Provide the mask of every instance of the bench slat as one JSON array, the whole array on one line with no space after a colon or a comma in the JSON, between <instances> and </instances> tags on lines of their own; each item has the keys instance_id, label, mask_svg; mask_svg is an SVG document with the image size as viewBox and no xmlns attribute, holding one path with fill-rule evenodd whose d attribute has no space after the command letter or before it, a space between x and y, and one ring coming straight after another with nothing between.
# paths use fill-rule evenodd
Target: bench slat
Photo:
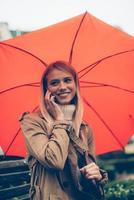
<instances>
[{"instance_id":1,"label":"bench slat","mask_svg":"<svg viewBox=\"0 0 134 200\"><path fill-rule=\"evenodd\" d=\"M2 200L8 198L17 197L21 196L25 194L28 194L30 186L30 184L24 184L24 185L13 187L8 188L0 190L0 200Z\"/></svg>"},{"instance_id":2,"label":"bench slat","mask_svg":"<svg viewBox=\"0 0 134 200\"><path fill-rule=\"evenodd\" d=\"M16 157L15 160L8 160L7 161L8 157L2 157L0 160L0 200L9 200L13 198L24 200L31 200L29 199L30 177L30 171L27 163L26 160L21 158L18 160L19 158Z\"/></svg>"},{"instance_id":3,"label":"bench slat","mask_svg":"<svg viewBox=\"0 0 134 200\"><path fill-rule=\"evenodd\" d=\"M2 185L7 182L10 183L20 181L25 181L29 182L30 180L30 172L28 171L23 171L21 172L13 172L4 174L0 174L0 184L2 184Z\"/></svg>"}]
</instances>

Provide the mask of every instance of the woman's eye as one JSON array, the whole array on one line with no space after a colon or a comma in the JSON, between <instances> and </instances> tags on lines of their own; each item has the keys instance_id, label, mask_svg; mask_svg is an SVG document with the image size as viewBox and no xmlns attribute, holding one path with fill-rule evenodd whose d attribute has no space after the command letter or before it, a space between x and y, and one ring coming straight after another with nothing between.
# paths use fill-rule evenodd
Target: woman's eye
<instances>
[{"instance_id":1,"label":"woman's eye","mask_svg":"<svg viewBox=\"0 0 134 200\"><path fill-rule=\"evenodd\" d=\"M50 84L52 86L57 86L59 82L60 81L51 81Z\"/></svg>"},{"instance_id":2,"label":"woman's eye","mask_svg":"<svg viewBox=\"0 0 134 200\"><path fill-rule=\"evenodd\" d=\"M64 80L67 84L68 83L72 82L72 79L71 78L67 78Z\"/></svg>"}]
</instances>

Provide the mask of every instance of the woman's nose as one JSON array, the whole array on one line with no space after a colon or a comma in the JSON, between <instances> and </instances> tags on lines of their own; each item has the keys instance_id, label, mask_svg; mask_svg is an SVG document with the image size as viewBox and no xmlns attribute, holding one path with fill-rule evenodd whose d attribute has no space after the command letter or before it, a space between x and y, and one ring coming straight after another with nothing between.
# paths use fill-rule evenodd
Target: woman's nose
<instances>
[{"instance_id":1,"label":"woman's nose","mask_svg":"<svg viewBox=\"0 0 134 200\"><path fill-rule=\"evenodd\" d=\"M66 89L66 84L64 82L60 82L60 87L59 88L63 90Z\"/></svg>"}]
</instances>

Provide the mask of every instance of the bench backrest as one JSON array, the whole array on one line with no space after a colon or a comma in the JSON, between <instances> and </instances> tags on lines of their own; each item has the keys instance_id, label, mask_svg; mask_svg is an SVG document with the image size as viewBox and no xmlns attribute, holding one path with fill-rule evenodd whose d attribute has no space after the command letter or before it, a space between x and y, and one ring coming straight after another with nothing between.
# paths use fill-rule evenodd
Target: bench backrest
<instances>
[{"instance_id":1,"label":"bench backrest","mask_svg":"<svg viewBox=\"0 0 134 200\"><path fill-rule=\"evenodd\" d=\"M30 179L30 174L29 169L27 163L25 159L20 159L18 160L0 160L0 200L13 199L11 198L17 197L14 199L23 200L29 200L29 191L30 183L29 185Z\"/></svg>"}]
</instances>

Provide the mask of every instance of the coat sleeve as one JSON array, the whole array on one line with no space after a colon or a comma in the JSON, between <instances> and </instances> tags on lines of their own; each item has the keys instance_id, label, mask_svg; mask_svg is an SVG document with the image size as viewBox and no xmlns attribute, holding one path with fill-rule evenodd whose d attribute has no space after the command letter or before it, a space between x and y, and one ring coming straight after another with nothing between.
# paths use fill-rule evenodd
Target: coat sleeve
<instances>
[{"instance_id":1,"label":"coat sleeve","mask_svg":"<svg viewBox=\"0 0 134 200\"><path fill-rule=\"evenodd\" d=\"M94 141L93 134L93 133L90 127L88 126L87 125L88 131L88 146L89 152L93 157L95 162L96 162L95 149ZM106 184L108 181L108 175L106 171L102 169L100 169L100 172L102 176L102 179L99 181L98 181L101 186L102 184L102 186Z\"/></svg>"},{"instance_id":2,"label":"coat sleeve","mask_svg":"<svg viewBox=\"0 0 134 200\"><path fill-rule=\"evenodd\" d=\"M52 133L51 133L50 137L46 136L48 135L47 133L39 122L39 120L36 116L29 114L25 114L20 120L21 128L25 138L26 142L27 149L29 154L36 158L44 167L59 170L63 169L68 153L69 137L68 137L64 124L64 128L63 129L62 124L59 123L58 128L53 127Z\"/></svg>"},{"instance_id":3,"label":"coat sleeve","mask_svg":"<svg viewBox=\"0 0 134 200\"><path fill-rule=\"evenodd\" d=\"M87 127L88 131L88 137L87 135L88 139L88 148L90 153L94 158L95 160L95 147L93 134L92 130L89 126Z\"/></svg>"},{"instance_id":4,"label":"coat sleeve","mask_svg":"<svg viewBox=\"0 0 134 200\"><path fill-rule=\"evenodd\" d=\"M94 141L92 129L89 127L87 123L83 123L85 124L81 126L82 132L82 134L80 136L83 141L88 148L89 155L90 154L93 158L94 161L95 159L95 152Z\"/></svg>"}]
</instances>

